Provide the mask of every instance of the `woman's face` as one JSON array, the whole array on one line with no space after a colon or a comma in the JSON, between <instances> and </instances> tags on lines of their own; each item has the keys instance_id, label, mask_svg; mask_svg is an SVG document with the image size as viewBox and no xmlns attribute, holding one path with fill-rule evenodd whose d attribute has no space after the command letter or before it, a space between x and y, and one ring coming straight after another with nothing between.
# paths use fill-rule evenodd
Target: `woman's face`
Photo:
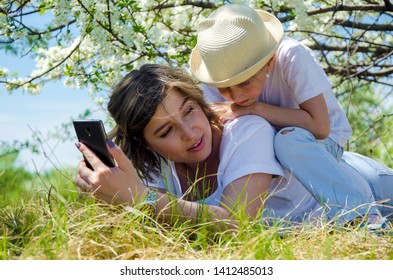
<instances>
[{"instance_id":1,"label":"woman's face","mask_svg":"<svg viewBox=\"0 0 393 280\"><path fill-rule=\"evenodd\" d=\"M165 158L175 162L190 164L194 164L205 160L210 154L212 150L212 128L206 116L201 108L196 102L181 95L178 91L174 89L168 92L162 103L158 106L156 111L144 130L144 136L150 150L156 152Z\"/></svg>"}]
</instances>

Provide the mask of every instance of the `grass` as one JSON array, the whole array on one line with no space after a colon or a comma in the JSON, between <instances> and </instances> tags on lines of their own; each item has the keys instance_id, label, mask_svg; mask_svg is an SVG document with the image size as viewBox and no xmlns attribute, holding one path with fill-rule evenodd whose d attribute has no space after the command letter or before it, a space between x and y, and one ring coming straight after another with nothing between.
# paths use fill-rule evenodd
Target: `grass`
<instances>
[{"instance_id":1,"label":"grass","mask_svg":"<svg viewBox=\"0 0 393 280\"><path fill-rule=\"evenodd\" d=\"M227 260L231 259L306 260L344 259L357 260L393 260L393 237L389 235L379 236L366 233L363 229L353 230L337 229L326 223L320 226L302 225L282 234L277 227L267 227L256 221L241 223L237 231L212 232L209 224L195 226L187 223L172 225L159 225L143 212L131 212L119 207L103 204L93 199L79 197L73 182L75 170L56 170L42 174L31 174L22 169L3 165L4 170L0 172L0 260L35 259L39 260L132 259L144 259L155 260L170 259Z\"/></svg>"}]
</instances>

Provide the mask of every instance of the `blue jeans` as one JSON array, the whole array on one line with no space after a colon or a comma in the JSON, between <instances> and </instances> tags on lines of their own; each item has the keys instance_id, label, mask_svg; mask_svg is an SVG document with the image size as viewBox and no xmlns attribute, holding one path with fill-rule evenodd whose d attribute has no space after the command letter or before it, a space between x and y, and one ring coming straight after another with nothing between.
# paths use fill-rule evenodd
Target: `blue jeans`
<instances>
[{"instance_id":1,"label":"blue jeans","mask_svg":"<svg viewBox=\"0 0 393 280\"><path fill-rule=\"evenodd\" d=\"M343 156L342 163L346 164L350 166L358 172L368 183L381 213L383 217L393 218L393 170L382 164L372 159L359 154L346 152Z\"/></svg>"},{"instance_id":2,"label":"blue jeans","mask_svg":"<svg viewBox=\"0 0 393 280\"><path fill-rule=\"evenodd\" d=\"M326 206L326 212L329 219L337 219L341 222L349 221L361 215L370 214L380 214L379 208L376 204L374 196L377 192L371 190L367 185L367 189L359 186L357 181L346 173L339 163L343 154L343 148L330 138L323 140L318 140L308 131L304 129L296 127L288 127L280 130L275 136L274 145L276 156L280 163L294 175L322 206ZM362 175L365 164L358 164L358 169L354 169ZM368 166L367 172L373 173L372 168ZM372 175L373 181L379 181L376 176ZM375 183L374 185L383 185Z\"/></svg>"}]
</instances>

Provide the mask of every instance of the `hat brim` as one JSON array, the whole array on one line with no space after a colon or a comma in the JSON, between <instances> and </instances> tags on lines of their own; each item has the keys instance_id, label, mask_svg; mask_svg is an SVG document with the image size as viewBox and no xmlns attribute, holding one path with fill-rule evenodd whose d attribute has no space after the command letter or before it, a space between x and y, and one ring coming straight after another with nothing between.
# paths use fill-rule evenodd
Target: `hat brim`
<instances>
[{"instance_id":1,"label":"hat brim","mask_svg":"<svg viewBox=\"0 0 393 280\"><path fill-rule=\"evenodd\" d=\"M256 10L256 11L264 23L270 35L270 40L267 47L270 50L267 55L265 53L258 62L248 68L240 73L232 77L223 80L217 81L212 78L209 74L209 72L201 56L197 47L192 50L190 57L189 64L191 71L195 78L204 83L211 86L216 87L226 87L236 85L241 83L245 81L251 77L261 69L272 58L276 51L283 37L284 31L281 22L273 15L269 13L262 10Z\"/></svg>"}]
</instances>

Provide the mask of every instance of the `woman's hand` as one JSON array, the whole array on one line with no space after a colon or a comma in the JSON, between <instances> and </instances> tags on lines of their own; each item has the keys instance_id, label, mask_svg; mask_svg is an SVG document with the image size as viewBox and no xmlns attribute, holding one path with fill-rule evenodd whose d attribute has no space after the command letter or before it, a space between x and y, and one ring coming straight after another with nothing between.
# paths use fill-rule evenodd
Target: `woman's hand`
<instances>
[{"instance_id":1,"label":"woman's hand","mask_svg":"<svg viewBox=\"0 0 393 280\"><path fill-rule=\"evenodd\" d=\"M85 158L90 164L94 170L89 169L86 165L85 159L80 161L78 167L76 179L75 181L80 191L94 194L98 198L112 204L127 204L134 205L140 201L145 195L147 191L146 187L141 181L136 170L129 159L126 156L121 149L110 140L107 143L108 150L117 163L117 166L111 168L105 165L88 147L81 143L77 143L76 145Z\"/></svg>"}]
</instances>

